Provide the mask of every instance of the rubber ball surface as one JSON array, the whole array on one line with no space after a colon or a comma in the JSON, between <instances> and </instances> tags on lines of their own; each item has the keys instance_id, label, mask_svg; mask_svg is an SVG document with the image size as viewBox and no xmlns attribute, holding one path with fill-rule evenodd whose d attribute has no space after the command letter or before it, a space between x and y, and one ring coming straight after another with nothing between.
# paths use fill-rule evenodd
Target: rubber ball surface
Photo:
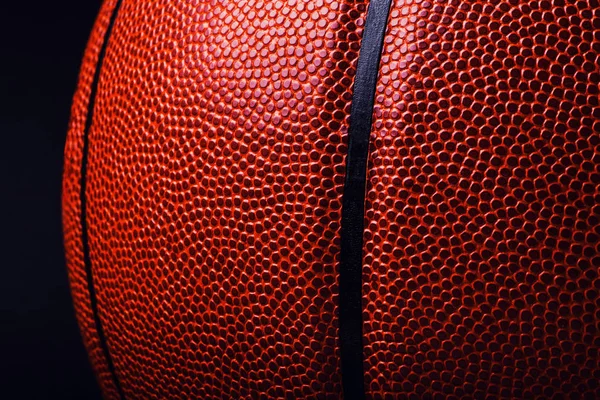
<instances>
[{"instance_id":1,"label":"rubber ball surface","mask_svg":"<svg viewBox=\"0 0 600 400\"><path fill-rule=\"evenodd\" d=\"M63 218L68 269L77 318L104 396L108 399L268 399L361 398L362 393L343 393L339 325L340 231L350 116L357 64L369 1L299 0L274 1L242 0L105 0L91 34L74 99L66 147L63 189ZM367 171L362 258L362 332L364 397L371 399L600 398L600 6L597 0L394 0L390 8L378 72Z\"/></svg>"}]
</instances>

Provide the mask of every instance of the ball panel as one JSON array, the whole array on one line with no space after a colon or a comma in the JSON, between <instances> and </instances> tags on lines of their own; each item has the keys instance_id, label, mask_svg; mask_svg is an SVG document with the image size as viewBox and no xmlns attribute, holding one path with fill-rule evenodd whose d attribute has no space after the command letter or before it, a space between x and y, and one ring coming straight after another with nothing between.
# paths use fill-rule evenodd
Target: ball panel
<instances>
[{"instance_id":1,"label":"ball panel","mask_svg":"<svg viewBox=\"0 0 600 400\"><path fill-rule=\"evenodd\" d=\"M100 314L116 369L127 396L153 398L339 398L341 392L337 324L337 265L345 143L354 63L357 56L363 3L327 1L257 2L124 2L120 10L103 65L89 141L87 180L89 243Z\"/></svg>"},{"instance_id":2,"label":"ball panel","mask_svg":"<svg viewBox=\"0 0 600 400\"><path fill-rule=\"evenodd\" d=\"M364 277L365 315L365 381L371 397L380 399L393 392L402 398L474 398L592 397L600 397L597 382L600 372L596 357L600 343L598 327L599 250L597 236L600 229L600 160L598 149L600 142L598 94L600 46L597 37L600 6L587 2L524 2L508 1L434 2L397 0L391 14L382 60L373 130L365 237Z\"/></svg>"},{"instance_id":3,"label":"ball panel","mask_svg":"<svg viewBox=\"0 0 600 400\"><path fill-rule=\"evenodd\" d=\"M70 284L76 316L80 327L84 343L105 398L110 399L118 399L118 394L101 345L96 328L88 287L87 275L83 259L82 233L81 222L81 203L80 198L83 143L83 137L88 110L91 87L103 41L116 1L105 1L100 10L87 45L73 102L64 157L64 169L62 199L63 225L65 250Z\"/></svg>"}]
</instances>

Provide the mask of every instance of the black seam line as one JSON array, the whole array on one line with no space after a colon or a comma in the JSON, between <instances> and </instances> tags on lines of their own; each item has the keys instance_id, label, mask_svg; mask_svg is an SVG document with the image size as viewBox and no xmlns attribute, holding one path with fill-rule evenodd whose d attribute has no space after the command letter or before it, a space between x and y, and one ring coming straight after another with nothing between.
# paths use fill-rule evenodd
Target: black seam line
<instances>
[{"instance_id":1,"label":"black seam line","mask_svg":"<svg viewBox=\"0 0 600 400\"><path fill-rule=\"evenodd\" d=\"M366 180L368 156L376 87L385 32L390 8L391 0L372 0L369 4L362 38L354 83L348 138L348 153L346 159L346 174L343 192L341 230L341 244L339 290L339 327L341 354L341 366L344 400L365 399L362 332L362 259L364 224Z\"/></svg>"},{"instance_id":2,"label":"black seam line","mask_svg":"<svg viewBox=\"0 0 600 400\"><path fill-rule=\"evenodd\" d=\"M80 191L81 217L83 253L84 264L87 277L87 281L88 291L90 295L90 302L99 339L111 375L120 398L125 399L123 391L117 376L107 343L106 338L100 318L99 314L96 294L93 279L93 273L89 251L86 211L86 193L88 154L88 137L93 121L93 115L98 84L108 42L122 1L118 0L111 15L110 21L104 36L102 46L99 54L91 87L86 120L83 135L83 142Z\"/></svg>"}]
</instances>

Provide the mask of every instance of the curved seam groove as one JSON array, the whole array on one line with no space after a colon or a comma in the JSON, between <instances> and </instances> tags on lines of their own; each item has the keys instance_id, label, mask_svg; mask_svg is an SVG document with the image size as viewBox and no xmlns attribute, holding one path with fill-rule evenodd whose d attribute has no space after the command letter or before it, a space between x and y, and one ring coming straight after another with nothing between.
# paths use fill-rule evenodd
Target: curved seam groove
<instances>
[{"instance_id":1,"label":"curved seam groove","mask_svg":"<svg viewBox=\"0 0 600 400\"><path fill-rule=\"evenodd\" d=\"M348 153L346 159L346 174L343 192L341 230L341 243L339 293L339 306L340 310L339 325L341 356L342 386L345 399L365 399L362 332L362 256L368 155L376 88L385 33L391 4L391 0L372 0L369 4L361 43L354 84L348 135Z\"/></svg>"},{"instance_id":2,"label":"curved seam groove","mask_svg":"<svg viewBox=\"0 0 600 400\"><path fill-rule=\"evenodd\" d=\"M83 256L84 265L86 273L88 290L90 297L90 304L94 318L94 322L102 350L107 361L108 368L120 398L125 399L124 393L117 377L115 369L106 340L106 338L99 314L96 294L94 286L88 239L87 226L86 206L87 202L85 193L86 189L87 177L88 136L92 125L95 100L101 71L108 43L122 0L118 0L113 11L106 31L104 37L102 46L99 54L91 87L85 126L83 134L83 140L80 195Z\"/></svg>"}]
</instances>

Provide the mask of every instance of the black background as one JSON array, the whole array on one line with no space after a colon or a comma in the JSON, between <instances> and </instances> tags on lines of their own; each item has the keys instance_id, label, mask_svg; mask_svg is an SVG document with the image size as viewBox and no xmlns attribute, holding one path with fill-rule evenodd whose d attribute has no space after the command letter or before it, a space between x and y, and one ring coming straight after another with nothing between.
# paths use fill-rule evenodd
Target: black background
<instances>
[{"instance_id":1,"label":"black background","mask_svg":"<svg viewBox=\"0 0 600 400\"><path fill-rule=\"evenodd\" d=\"M100 393L85 352L75 318L70 295L63 252L60 201L63 151L72 99L85 46L100 5L100 0L26 1L4 2L0 7L0 177L1 223L0 252L0 399L100 399Z\"/></svg>"}]
</instances>

